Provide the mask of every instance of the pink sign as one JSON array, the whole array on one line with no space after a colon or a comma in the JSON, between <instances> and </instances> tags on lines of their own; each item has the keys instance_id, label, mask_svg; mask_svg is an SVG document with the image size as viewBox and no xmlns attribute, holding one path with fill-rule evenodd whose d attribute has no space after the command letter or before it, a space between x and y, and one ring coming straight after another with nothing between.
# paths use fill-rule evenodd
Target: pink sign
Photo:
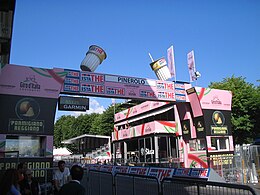
<instances>
[{"instance_id":1,"label":"pink sign","mask_svg":"<svg viewBox=\"0 0 260 195\"><path fill-rule=\"evenodd\" d=\"M176 127L176 123L173 121L154 121L147 123L126 129L119 130L112 133L112 141L117 140L129 139L130 138L135 137L152 134L157 133L167 133L178 134L178 130ZM118 138L117 136L118 134Z\"/></svg>"},{"instance_id":2,"label":"pink sign","mask_svg":"<svg viewBox=\"0 0 260 195\"><path fill-rule=\"evenodd\" d=\"M200 87L196 87L196 89L200 102L202 109L210 109L227 110L231 110L232 100L232 95L231 91L215 89L205 88Z\"/></svg>"},{"instance_id":3,"label":"pink sign","mask_svg":"<svg viewBox=\"0 0 260 195\"><path fill-rule=\"evenodd\" d=\"M36 68L17 65L6 64L2 69L0 76L0 94L18 95L23 96L43 97L50 98L58 98L62 86L67 73L62 69L56 69L58 68L50 69Z\"/></svg>"},{"instance_id":4,"label":"pink sign","mask_svg":"<svg viewBox=\"0 0 260 195\"><path fill-rule=\"evenodd\" d=\"M143 113L148 111L153 110L162 106L168 104L168 102L161 102L151 101L147 101L132 107L128 109L121 112L115 114L115 122L126 119L133 116Z\"/></svg>"}]
</instances>

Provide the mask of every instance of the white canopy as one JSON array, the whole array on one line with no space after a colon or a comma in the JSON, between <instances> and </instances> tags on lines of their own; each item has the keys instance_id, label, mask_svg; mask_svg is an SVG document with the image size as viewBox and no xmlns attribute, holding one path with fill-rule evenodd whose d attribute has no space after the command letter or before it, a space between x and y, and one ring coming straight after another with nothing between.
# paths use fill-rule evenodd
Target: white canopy
<instances>
[{"instance_id":1,"label":"white canopy","mask_svg":"<svg viewBox=\"0 0 260 195\"><path fill-rule=\"evenodd\" d=\"M67 156L72 154L72 152L71 152L66 148L55 148L57 149L53 149L53 155L56 156Z\"/></svg>"}]
</instances>

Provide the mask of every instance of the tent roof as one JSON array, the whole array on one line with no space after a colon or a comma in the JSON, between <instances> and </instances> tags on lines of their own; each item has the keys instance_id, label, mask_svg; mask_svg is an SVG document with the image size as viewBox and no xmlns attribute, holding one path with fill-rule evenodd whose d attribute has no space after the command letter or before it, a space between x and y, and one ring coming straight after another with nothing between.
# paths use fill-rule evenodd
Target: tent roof
<instances>
[{"instance_id":1,"label":"tent roof","mask_svg":"<svg viewBox=\"0 0 260 195\"><path fill-rule=\"evenodd\" d=\"M65 156L70 155L73 153L71 152L66 148L55 148L57 149L53 149L53 155L56 156Z\"/></svg>"},{"instance_id":2,"label":"tent roof","mask_svg":"<svg viewBox=\"0 0 260 195\"><path fill-rule=\"evenodd\" d=\"M96 138L101 138L110 139L110 136L96 135L83 134L83 135L78 136L67 140L64 140L60 143L66 144L70 144L74 142L72 141L75 141L79 139L87 137Z\"/></svg>"}]
</instances>

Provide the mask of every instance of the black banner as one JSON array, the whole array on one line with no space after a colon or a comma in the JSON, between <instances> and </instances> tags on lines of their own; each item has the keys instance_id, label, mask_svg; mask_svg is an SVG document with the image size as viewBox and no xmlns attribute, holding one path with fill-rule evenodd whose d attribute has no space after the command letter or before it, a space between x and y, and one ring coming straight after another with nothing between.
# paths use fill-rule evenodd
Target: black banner
<instances>
[{"instance_id":1,"label":"black banner","mask_svg":"<svg viewBox=\"0 0 260 195\"><path fill-rule=\"evenodd\" d=\"M59 99L58 109L60 110L69 111L84 111L89 110L89 98L78 97L66 96L60 96Z\"/></svg>"},{"instance_id":2,"label":"black banner","mask_svg":"<svg viewBox=\"0 0 260 195\"><path fill-rule=\"evenodd\" d=\"M49 135L53 135L54 123L55 114L57 102L57 100L52 98L44 98L23 96L5 95L0 95L0 134L26 134Z\"/></svg>"},{"instance_id":3,"label":"black banner","mask_svg":"<svg viewBox=\"0 0 260 195\"><path fill-rule=\"evenodd\" d=\"M33 177L35 178L41 183L45 182L45 180L46 178L48 182L52 181L53 173L52 166L53 168L53 158L48 158L44 157L46 158L19 158L19 162L22 162L27 164L27 168L33 170ZM16 158L0 158L0 179L3 173L4 175L4 171L10 168L15 168L16 170L18 163L18 159Z\"/></svg>"},{"instance_id":4,"label":"black banner","mask_svg":"<svg viewBox=\"0 0 260 195\"><path fill-rule=\"evenodd\" d=\"M215 110L203 110L204 114L205 124L207 135L232 135L231 130L231 111Z\"/></svg>"},{"instance_id":5,"label":"black banner","mask_svg":"<svg viewBox=\"0 0 260 195\"><path fill-rule=\"evenodd\" d=\"M183 138L186 142L186 140L190 140L191 139L191 135L190 120L189 119L181 121L182 133Z\"/></svg>"},{"instance_id":6,"label":"black banner","mask_svg":"<svg viewBox=\"0 0 260 195\"><path fill-rule=\"evenodd\" d=\"M193 118L194 124L196 131L196 137L199 138L205 138L206 136L206 130L204 121L204 117L202 116L200 117Z\"/></svg>"}]
</instances>

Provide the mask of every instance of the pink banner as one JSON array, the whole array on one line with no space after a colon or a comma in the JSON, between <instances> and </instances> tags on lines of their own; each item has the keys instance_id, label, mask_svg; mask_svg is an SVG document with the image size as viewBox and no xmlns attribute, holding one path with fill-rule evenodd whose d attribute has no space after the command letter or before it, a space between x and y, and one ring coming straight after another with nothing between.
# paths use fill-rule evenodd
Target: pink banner
<instances>
[{"instance_id":1,"label":"pink banner","mask_svg":"<svg viewBox=\"0 0 260 195\"><path fill-rule=\"evenodd\" d=\"M126 129L119 130L112 133L112 141L117 140L129 139L129 138L141 136L150 134L159 133L167 133L178 134L178 131L176 127L176 123L173 121L154 121L152 122L151 122L140 125ZM118 138L117 136L118 134Z\"/></svg>"},{"instance_id":2,"label":"pink banner","mask_svg":"<svg viewBox=\"0 0 260 195\"><path fill-rule=\"evenodd\" d=\"M232 100L232 93L231 91L215 89L206 88L196 87L196 89L200 102L202 109L210 109L227 110L231 110Z\"/></svg>"},{"instance_id":3,"label":"pink banner","mask_svg":"<svg viewBox=\"0 0 260 195\"><path fill-rule=\"evenodd\" d=\"M58 68L50 69L36 68L17 65L6 64L2 69L0 76L0 94L18 95L23 96L41 97L52 98L58 98L62 86L65 78L66 74L63 69L56 69Z\"/></svg>"},{"instance_id":4,"label":"pink banner","mask_svg":"<svg viewBox=\"0 0 260 195\"><path fill-rule=\"evenodd\" d=\"M172 45L169 49L168 47L167 53L168 63L168 67L172 77L176 77L175 67L174 54L174 50Z\"/></svg>"},{"instance_id":5,"label":"pink banner","mask_svg":"<svg viewBox=\"0 0 260 195\"><path fill-rule=\"evenodd\" d=\"M128 109L115 114L115 122L126 119L133 116L149 111L160 107L169 103L165 102L159 102L151 101L147 101L135 106Z\"/></svg>"},{"instance_id":6,"label":"pink banner","mask_svg":"<svg viewBox=\"0 0 260 195\"><path fill-rule=\"evenodd\" d=\"M195 63L194 52L193 50L187 54L188 68L189 69L190 81L191 82L195 81L197 78L195 74L196 69L195 68Z\"/></svg>"}]
</instances>

